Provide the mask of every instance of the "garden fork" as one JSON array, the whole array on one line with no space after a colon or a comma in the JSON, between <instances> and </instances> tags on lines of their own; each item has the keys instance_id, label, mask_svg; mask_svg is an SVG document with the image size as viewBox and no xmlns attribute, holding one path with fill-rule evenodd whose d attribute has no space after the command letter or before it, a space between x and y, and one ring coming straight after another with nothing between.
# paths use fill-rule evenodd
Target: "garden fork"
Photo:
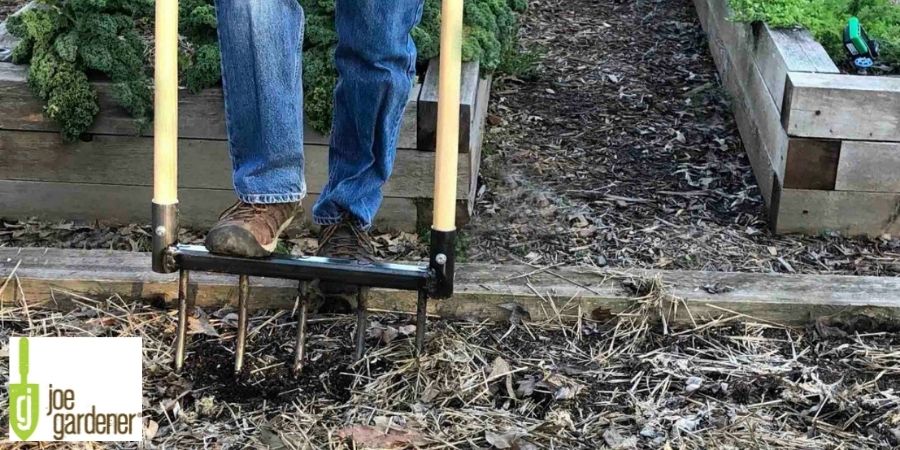
<instances>
[{"instance_id":1,"label":"garden fork","mask_svg":"<svg viewBox=\"0 0 900 450\"><path fill-rule=\"evenodd\" d=\"M416 266L386 263L367 263L344 259L274 255L263 259L238 258L211 254L202 246L181 245L177 241L178 222L177 215L178 77L178 0L156 0L155 55L154 181L152 208L153 245L152 269L160 273L179 272L177 331L175 349L175 369L183 368L187 338L188 291L190 271L220 272L239 275L238 304L238 327L235 352L235 372L240 373L243 367L247 334L250 275L298 280L298 325L293 368L297 374L302 370L306 340L307 319L310 305L310 282L316 280L357 285L357 317L354 358L358 360L363 356L367 321L367 294L370 287L418 291L417 306L416 351L421 354L424 343L428 298L449 298L453 294L456 190L458 152L463 0L442 0L438 115L436 143L433 221L431 231L429 263Z\"/></svg>"}]
</instances>

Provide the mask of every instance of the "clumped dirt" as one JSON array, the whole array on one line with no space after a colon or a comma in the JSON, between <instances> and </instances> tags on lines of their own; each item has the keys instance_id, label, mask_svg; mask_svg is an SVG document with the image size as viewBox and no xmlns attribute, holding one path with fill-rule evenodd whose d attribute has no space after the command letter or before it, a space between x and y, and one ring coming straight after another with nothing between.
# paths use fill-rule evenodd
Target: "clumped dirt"
<instances>
[{"instance_id":1,"label":"clumped dirt","mask_svg":"<svg viewBox=\"0 0 900 450\"><path fill-rule=\"evenodd\" d=\"M695 11L690 0L541 0L532 2L521 35L523 45L543 52L532 79L499 77L494 85L482 168L485 190L479 198L477 218L466 228L471 260L549 265L562 263L695 270L900 275L900 238L885 236L877 239L849 238L834 234L818 236L777 236L769 231L761 197Z\"/></svg>"},{"instance_id":2,"label":"clumped dirt","mask_svg":"<svg viewBox=\"0 0 900 450\"><path fill-rule=\"evenodd\" d=\"M490 323L431 321L423 357L413 356L414 327L407 316L375 315L368 328L367 353L358 364L350 360L354 320L347 316L316 315L311 319L307 366L297 379L289 373L296 325L289 312L258 311L251 315L245 369L239 377L233 376L234 310L192 311L186 368L180 375L171 371L175 320L173 312L113 296L104 300L75 296L75 309L62 314L37 307L5 307L0 313L0 343L9 335L96 336L142 336L144 344L144 448L521 448L687 448L897 448L900 436L900 333L878 329L878 315L835 315L801 328L790 328L744 316L696 317L694 323L673 323L673 307L687 307L654 280L647 280L648 291L620 315L603 320L533 322L512 316L510 322ZM134 444L88 443L79 448L135 448ZM8 358L0 358L0 383L8 383ZM0 389L0 408L7 408L7 392ZM44 448L72 448L49 443Z\"/></svg>"}]
</instances>

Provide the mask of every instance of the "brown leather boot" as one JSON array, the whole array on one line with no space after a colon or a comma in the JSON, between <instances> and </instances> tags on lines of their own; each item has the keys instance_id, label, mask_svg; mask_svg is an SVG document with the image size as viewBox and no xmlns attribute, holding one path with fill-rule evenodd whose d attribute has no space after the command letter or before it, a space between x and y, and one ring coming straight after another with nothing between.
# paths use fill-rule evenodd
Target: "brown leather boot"
<instances>
[{"instance_id":1,"label":"brown leather boot","mask_svg":"<svg viewBox=\"0 0 900 450\"><path fill-rule=\"evenodd\" d=\"M367 232L348 219L338 223L324 227L320 235L317 256L351 259L370 262L374 261L374 247L371 239Z\"/></svg>"},{"instance_id":2,"label":"brown leather boot","mask_svg":"<svg viewBox=\"0 0 900 450\"><path fill-rule=\"evenodd\" d=\"M349 220L344 220L339 223L323 227L320 235L317 256L348 259L359 261L374 262L374 246L368 233ZM350 304L355 302L356 298L357 286L353 284L353 280L348 279L346 283L332 282L323 282L319 284L319 290L327 299L320 312L329 311L350 311Z\"/></svg>"},{"instance_id":3,"label":"brown leather boot","mask_svg":"<svg viewBox=\"0 0 900 450\"><path fill-rule=\"evenodd\" d=\"M212 227L206 237L205 244L208 250L212 253L234 256L257 258L269 256L276 248L279 236L291 223L295 216L302 212L301 203L250 204L239 201L220 215L218 222Z\"/></svg>"}]
</instances>

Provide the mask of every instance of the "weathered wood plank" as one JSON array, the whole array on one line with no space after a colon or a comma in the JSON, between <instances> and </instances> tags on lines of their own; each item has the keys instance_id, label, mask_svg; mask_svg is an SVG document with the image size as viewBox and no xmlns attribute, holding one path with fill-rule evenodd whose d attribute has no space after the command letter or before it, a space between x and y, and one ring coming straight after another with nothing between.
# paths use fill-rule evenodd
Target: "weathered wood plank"
<instances>
[{"instance_id":1,"label":"weathered wood plank","mask_svg":"<svg viewBox=\"0 0 900 450\"><path fill-rule=\"evenodd\" d=\"M423 81L417 107L418 121L417 149L424 151L434 151L436 141L439 67L439 59L435 58L430 61L425 77ZM460 96L459 149L461 153L468 152L472 144L471 135L471 129L480 77L480 66L477 61L462 64Z\"/></svg>"},{"instance_id":2,"label":"weathered wood plank","mask_svg":"<svg viewBox=\"0 0 900 450\"><path fill-rule=\"evenodd\" d=\"M721 52L727 56L728 64L719 67L727 86L727 77L734 77L742 90L751 120L759 130L761 143L767 154L772 167L779 179L783 179L787 147L787 135L780 127L780 111L776 108L754 57L754 47L759 35L751 25L730 20L732 13L726 1L710 0L710 28L716 28L716 43L723 46Z\"/></svg>"},{"instance_id":3,"label":"weathered wood plank","mask_svg":"<svg viewBox=\"0 0 900 450\"><path fill-rule=\"evenodd\" d=\"M43 103L33 96L26 83L27 67L0 62L0 129L32 131L58 131L58 127L43 115ZM209 88L195 95L182 88L179 95L179 135L183 138L223 140L227 139L222 91L220 88ZM95 82L94 86L98 93L98 100L101 110L89 132L94 134L134 136L138 134L133 118L114 100L109 83ZM405 110L397 145L400 149L416 149L417 102L420 86L416 85L412 90ZM316 145L328 145L330 138L306 125L304 129L304 143ZM152 129L145 131L145 136L152 136Z\"/></svg>"},{"instance_id":4,"label":"weathered wood plank","mask_svg":"<svg viewBox=\"0 0 900 450\"><path fill-rule=\"evenodd\" d=\"M88 142L64 143L58 133L0 130L0 154L3 162L0 166L0 179L147 186L152 185L153 139L148 137L136 137L96 135ZM180 140L179 163L179 185L185 188L232 189L231 162L226 141L186 139ZM384 188L384 194L389 197L428 198L433 196L434 153L398 149L393 174ZM310 193L319 193L328 179L328 146L309 144L305 146L305 172ZM458 197L468 197L471 175L471 162L461 157L458 170Z\"/></svg>"},{"instance_id":5,"label":"weathered wood plank","mask_svg":"<svg viewBox=\"0 0 900 450\"><path fill-rule=\"evenodd\" d=\"M475 203L478 190L478 176L480 172L481 157L486 119L490 100L490 91L492 83L492 78L489 74L488 76L480 80L476 97L475 112L472 119L471 132L472 145L469 152L470 170L470 182L468 190L468 214L471 216L474 212Z\"/></svg>"},{"instance_id":6,"label":"weathered wood plank","mask_svg":"<svg viewBox=\"0 0 900 450\"><path fill-rule=\"evenodd\" d=\"M822 46L816 42L807 30L781 29L774 29L761 22L753 24L754 37L753 56L765 84L779 114L782 108L786 78L789 71L804 72L840 73Z\"/></svg>"},{"instance_id":7,"label":"weathered wood plank","mask_svg":"<svg viewBox=\"0 0 900 450\"><path fill-rule=\"evenodd\" d=\"M784 189L780 198L780 206L774 226L776 233L800 233L815 234L827 231L838 231L849 236L862 235L877 236L883 234L900 234L900 193L886 193Z\"/></svg>"},{"instance_id":8,"label":"weathered wood plank","mask_svg":"<svg viewBox=\"0 0 900 450\"><path fill-rule=\"evenodd\" d=\"M729 13L724 3L718 3L714 0L695 0L695 4L704 4L698 11L707 11L706 24L710 50L719 72L724 86L731 96L733 101L732 107L739 130L762 196L770 209L777 204L777 194L780 190L781 180L777 167L783 167L783 162L773 163L772 154L782 159L787 146L786 133L779 129L779 133L772 134L772 129L778 129L777 113L762 81L762 77L755 68L750 52L733 51L742 43L752 42L752 31L748 25L725 20ZM763 120L767 115L770 119L774 113L776 120L775 124Z\"/></svg>"},{"instance_id":9,"label":"weathered wood plank","mask_svg":"<svg viewBox=\"0 0 900 450\"><path fill-rule=\"evenodd\" d=\"M456 292L453 299L429 302L429 312L447 318L504 320L510 313L498 305L513 302L522 305L534 320L559 317L566 321L589 315L594 308L602 307L616 314L633 304L632 294L621 284L624 279L658 277L672 295L685 300L672 320L681 323L739 313L758 319L792 325L803 325L816 318L836 313L876 309L900 317L900 278L670 271L636 271L620 272L571 267L536 273L531 267L461 264L457 266ZM25 302L32 308L40 306L65 309L73 305L71 294L94 297L101 301L115 293L128 300L147 299L174 302L177 276L151 273L148 254L97 250L24 249L0 248L0 280L12 280L0 299L6 307ZM190 300L202 307L216 307L236 303L236 280L233 276L195 272L191 277ZM250 308L293 308L297 283L283 280L252 278ZM415 310L415 293L386 290L372 290L368 306L376 309L411 312ZM702 287L708 285L730 286L731 290L711 295Z\"/></svg>"},{"instance_id":10,"label":"weathered wood plank","mask_svg":"<svg viewBox=\"0 0 900 450\"><path fill-rule=\"evenodd\" d=\"M784 129L792 136L850 140L862 140L900 142L900 78L807 73L792 73L788 75L782 118Z\"/></svg>"},{"instance_id":11,"label":"weathered wood plank","mask_svg":"<svg viewBox=\"0 0 900 450\"><path fill-rule=\"evenodd\" d=\"M836 171L836 177L835 190L883 192L900 192L900 143L887 143L856 141L843 141Z\"/></svg>"},{"instance_id":12,"label":"weathered wood plank","mask_svg":"<svg viewBox=\"0 0 900 450\"><path fill-rule=\"evenodd\" d=\"M150 201L152 190L150 186L127 186L108 184L62 183L0 180L0 217L36 217L55 220L81 220L112 224L148 223L150 215ZM236 199L231 189L194 189L179 189L179 212L180 224L185 227L202 228L210 226L224 209L232 204ZM417 202L412 199L387 197L384 201L375 221L375 227L381 230L417 231ZM304 200L306 223L310 220L311 208L318 196L313 193Z\"/></svg>"},{"instance_id":13,"label":"weathered wood plank","mask_svg":"<svg viewBox=\"0 0 900 450\"><path fill-rule=\"evenodd\" d=\"M796 189L835 190L835 182L838 170L838 162L841 155L841 142L810 139L792 138L789 143L783 188Z\"/></svg>"}]
</instances>

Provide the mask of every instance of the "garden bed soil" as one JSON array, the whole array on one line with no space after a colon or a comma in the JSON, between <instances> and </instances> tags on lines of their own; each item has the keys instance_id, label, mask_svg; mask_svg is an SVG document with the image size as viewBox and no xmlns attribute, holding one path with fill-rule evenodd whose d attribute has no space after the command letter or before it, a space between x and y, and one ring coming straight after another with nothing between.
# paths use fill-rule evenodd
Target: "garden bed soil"
<instances>
[{"instance_id":1,"label":"garden bed soil","mask_svg":"<svg viewBox=\"0 0 900 450\"><path fill-rule=\"evenodd\" d=\"M147 438L142 448L440 448L706 448L895 448L899 445L900 333L877 320L835 317L818 321L805 329L793 329L743 316L724 316L712 322L672 328L663 318L674 302L658 285L636 300L628 313L598 321L536 323L513 314L503 323L431 321L424 356L417 361L413 354L411 317L384 314L375 316L368 329L368 352L358 364L351 363L353 318L323 315L311 318L307 369L298 379L289 374L296 325L288 311L252 314L244 375L232 377L236 313L229 309L194 313L188 321L191 333L185 369L180 375L171 370L176 319L173 312L117 298L75 298L81 306L65 314L38 308L6 307L0 312L0 343L11 335L90 336L142 336L144 348L144 427ZM0 382L7 383L7 358L0 358ZM84 448L121 448L115 444L88 444ZM0 407L6 407L7 393L1 390Z\"/></svg>"},{"instance_id":2,"label":"garden bed soil","mask_svg":"<svg viewBox=\"0 0 900 450\"><path fill-rule=\"evenodd\" d=\"M721 85L691 0L658 0L635 2L608 0L533 0L520 32L523 45L542 52L533 77L495 76L485 138L481 185L474 218L461 232L460 258L469 261L542 265L571 264L639 268L763 272L900 275L900 238L850 238L833 233L816 236L774 235L767 227L765 206L740 140L728 99ZM148 227L98 227L90 224L54 223L23 220L5 222L0 228L0 245L148 250ZM391 253L388 243L381 256L393 259L415 259L426 254L426 247L417 236L405 235L400 257ZM314 245L313 233L303 235L296 253ZM383 235L387 242L401 235ZM199 241L200 232L190 234Z\"/></svg>"}]
</instances>

